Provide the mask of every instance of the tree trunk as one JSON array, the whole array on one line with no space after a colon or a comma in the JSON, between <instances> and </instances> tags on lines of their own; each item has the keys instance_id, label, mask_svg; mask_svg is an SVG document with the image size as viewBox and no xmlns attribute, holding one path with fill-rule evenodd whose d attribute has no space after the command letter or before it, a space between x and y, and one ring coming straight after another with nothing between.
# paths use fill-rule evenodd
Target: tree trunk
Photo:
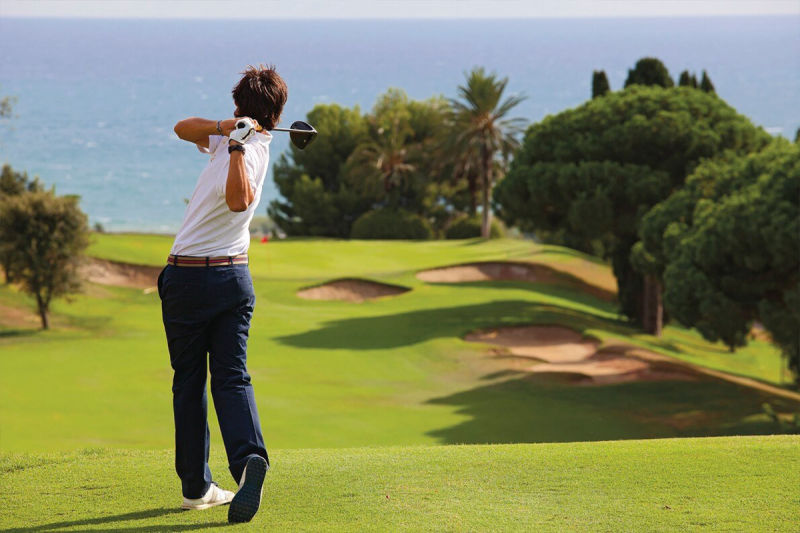
<instances>
[{"instance_id":1,"label":"tree trunk","mask_svg":"<svg viewBox=\"0 0 800 533\"><path fill-rule=\"evenodd\" d=\"M477 180L474 174L470 173L468 177L468 183L470 198L470 215L474 216L477 212Z\"/></svg>"},{"instance_id":2,"label":"tree trunk","mask_svg":"<svg viewBox=\"0 0 800 533\"><path fill-rule=\"evenodd\" d=\"M657 278L652 275L645 275L644 280L643 311L642 321L645 331L655 336L660 337L662 332L663 322L662 288Z\"/></svg>"},{"instance_id":3,"label":"tree trunk","mask_svg":"<svg viewBox=\"0 0 800 533\"><path fill-rule=\"evenodd\" d=\"M49 329L49 324L47 314L47 309L45 304L40 294L37 293L36 296L38 311L41 319L42 325L42 329L46 330Z\"/></svg>"},{"instance_id":4,"label":"tree trunk","mask_svg":"<svg viewBox=\"0 0 800 533\"><path fill-rule=\"evenodd\" d=\"M487 152L487 151L484 147L483 152L484 166L482 176L482 213L481 236L487 239L490 237L490 225L491 215L489 205L489 199L491 184L491 158Z\"/></svg>"},{"instance_id":5,"label":"tree trunk","mask_svg":"<svg viewBox=\"0 0 800 533\"><path fill-rule=\"evenodd\" d=\"M2 266L4 274L5 284L9 284L13 282L13 276L11 272L11 268L10 261L7 257L3 257L2 261Z\"/></svg>"}]
</instances>

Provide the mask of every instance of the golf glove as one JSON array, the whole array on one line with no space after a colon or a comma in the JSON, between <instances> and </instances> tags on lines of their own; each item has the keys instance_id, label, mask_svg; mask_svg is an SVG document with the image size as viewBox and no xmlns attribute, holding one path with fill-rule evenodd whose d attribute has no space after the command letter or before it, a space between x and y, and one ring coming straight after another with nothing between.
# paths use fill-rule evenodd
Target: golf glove
<instances>
[{"instance_id":1,"label":"golf glove","mask_svg":"<svg viewBox=\"0 0 800 533\"><path fill-rule=\"evenodd\" d=\"M237 120L235 129L232 130L229 136L230 139L242 144L243 144L256 133L254 120L248 118L244 118Z\"/></svg>"}]
</instances>

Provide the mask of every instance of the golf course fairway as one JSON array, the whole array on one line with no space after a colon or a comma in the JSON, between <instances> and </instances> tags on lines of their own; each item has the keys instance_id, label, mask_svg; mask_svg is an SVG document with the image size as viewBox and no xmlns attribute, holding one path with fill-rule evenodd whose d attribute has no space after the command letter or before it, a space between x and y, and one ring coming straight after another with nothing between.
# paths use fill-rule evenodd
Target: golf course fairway
<instances>
[{"instance_id":1,"label":"golf course fairway","mask_svg":"<svg viewBox=\"0 0 800 533\"><path fill-rule=\"evenodd\" d=\"M614 281L606 264L572 250L514 239L418 242L293 240L251 244L250 263L257 300L247 356L272 467L267 476L264 509L242 530L429 530L724 530L791 530L798 525L800 440L785 430L764 412L766 403L785 421L800 410L800 395L791 390L780 352L758 335L734 353L688 329L669 324L659 338L644 334L619 316L613 299ZM172 378L157 293L149 286L122 286L88 282L82 295L53 303L50 330L40 331L32 300L12 285L0 285L0 481L9 494L0 511L0 530L181 531L224 525L225 509L179 513L180 485L173 469ZM516 327L568 332L602 356L657 359L657 370L621 378L541 371L543 363L491 340ZM162 267L173 238L159 235L93 234L89 256L107 261ZM424 270L489 262L512 269L521 264L541 278L430 282L419 278ZM299 298L297 293L341 278L402 288L392 295L358 301ZM221 487L233 489L210 397L211 467Z\"/></svg>"},{"instance_id":2,"label":"golf course fairway","mask_svg":"<svg viewBox=\"0 0 800 533\"><path fill-rule=\"evenodd\" d=\"M273 466L266 478L262 508L250 524L229 526L236 531L588 531L796 531L800 460L798 436L776 436L578 443L277 450L272 455ZM179 511L180 498L171 475L172 451L86 450L68 454L1 456L0 465L6 502L0 510L0 524L12 531L183 531L228 526L225 506L202 511ZM223 456L215 453L211 465L222 487L230 487Z\"/></svg>"}]
</instances>

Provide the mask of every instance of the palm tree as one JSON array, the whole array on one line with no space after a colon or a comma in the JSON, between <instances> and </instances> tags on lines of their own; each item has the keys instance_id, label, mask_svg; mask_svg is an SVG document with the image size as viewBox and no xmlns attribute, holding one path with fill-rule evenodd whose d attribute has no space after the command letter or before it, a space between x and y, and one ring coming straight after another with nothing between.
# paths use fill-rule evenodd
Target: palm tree
<instances>
[{"instance_id":1,"label":"palm tree","mask_svg":"<svg viewBox=\"0 0 800 533\"><path fill-rule=\"evenodd\" d=\"M414 157L414 146L407 143L406 136L395 122L394 127L386 129L381 128L377 129L377 137L359 145L350 156L348 163L355 173L364 175L367 180L378 178L383 184L383 193L388 203L391 203L390 197L397 196L398 190L404 186L409 176L415 172L417 168L413 161Z\"/></svg>"},{"instance_id":2,"label":"palm tree","mask_svg":"<svg viewBox=\"0 0 800 533\"><path fill-rule=\"evenodd\" d=\"M496 73L486 74L482 67L476 67L467 76L466 85L458 88L460 99L450 99L452 115L451 120L452 131L450 142L456 175L469 179L470 175L478 175L482 194L482 218L481 233L484 238L489 237L490 219L489 201L492 184L501 178L504 173L511 155L520 144L516 137L523 131L526 121L521 118L506 118L510 111L517 105L524 100L524 96L513 95L501 102L502 96L509 78L497 79Z\"/></svg>"}]
</instances>

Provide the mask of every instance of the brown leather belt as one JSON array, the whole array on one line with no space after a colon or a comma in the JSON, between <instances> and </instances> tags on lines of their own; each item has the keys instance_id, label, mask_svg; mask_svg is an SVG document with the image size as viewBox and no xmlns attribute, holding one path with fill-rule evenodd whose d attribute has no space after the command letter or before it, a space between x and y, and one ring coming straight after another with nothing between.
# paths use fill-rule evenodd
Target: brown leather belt
<instances>
[{"instance_id":1,"label":"brown leather belt","mask_svg":"<svg viewBox=\"0 0 800 533\"><path fill-rule=\"evenodd\" d=\"M169 265L184 267L210 267L248 264L248 255L242 254L243 255L231 256L203 257L169 255L167 261Z\"/></svg>"}]
</instances>

